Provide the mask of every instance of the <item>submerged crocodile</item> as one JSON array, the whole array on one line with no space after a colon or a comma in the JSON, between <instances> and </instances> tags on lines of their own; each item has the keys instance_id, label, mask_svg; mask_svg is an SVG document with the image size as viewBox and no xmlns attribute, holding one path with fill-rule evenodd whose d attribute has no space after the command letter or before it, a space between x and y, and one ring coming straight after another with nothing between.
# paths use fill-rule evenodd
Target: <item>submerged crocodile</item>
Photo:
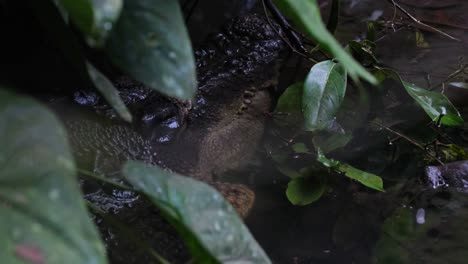
<instances>
[{"instance_id":1,"label":"submerged crocodile","mask_svg":"<svg viewBox=\"0 0 468 264\"><path fill-rule=\"evenodd\" d=\"M118 173L124 160L138 160L168 168L181 174L196 178L212 185L221 192L241 215L245 216L253 204L254 194L249 188L241 184L223 183L217 178L227 170L238 168L252 157L262 137L266 118L271 106L270 90L277 84L278 68L285 46L275 30L262 18L253 14L234 20L196 52L196 58L199 86L193 106L183 120L180 119L180 105L127 78L120 79L117 83L121 95L135 117L137 128L115 121L116 117L114 112L100 100L93 100L92 108L106 117L104 122L97 122L100 118L81 118L74 120L69 116L65 116L70 138L79 166L109 175L118 177ZM122 207L121 200L135 201L136 197L120 192L116 195L104 195L101 187L90 187L85 185L85 192L90 200L110 209L115 204L118 209ZM123 214L139 222L131 224L149 229L157 227L154 219L146 220L149 209L139 210L125 208ZM84 101L78 96L75 100ZM151 233L144 229L143 233ZM167 238L165 243L171 244Z\"/></svg>"}]
</instances>

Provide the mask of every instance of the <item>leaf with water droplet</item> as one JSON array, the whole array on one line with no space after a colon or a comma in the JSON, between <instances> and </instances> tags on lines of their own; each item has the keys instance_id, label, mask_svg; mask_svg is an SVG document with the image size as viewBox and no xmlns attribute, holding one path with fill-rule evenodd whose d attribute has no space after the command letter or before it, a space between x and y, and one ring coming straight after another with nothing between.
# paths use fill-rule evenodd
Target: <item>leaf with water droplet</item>
<instances>
[{"instance_id":1,"label":"leaf with water droplet","mask_svg":"<svg viewBox=\"0 0 468 264\"><path fill-rule=\"evenodd\" d=\"M106 263L105 250L96 229L88 215L77 181L74 161L68 145L65 131L55 116L34 100L17 96L10 92L0 89L0 118L2 122L0 126L1 143L0 156L0 257L2 263Z\"/></svg>"},{"instance_id":2,"label":"leaf with water droplet","mask_svg":"<svg viewBox=\"0 0 468 264\"><path fill-rule=\"evenodd\" d=\"M81 31L86 34L88 42L91 46L100 46L104 43L111 31L115 23L118 19L123 5L123 0L59 0L59 4L68 12L74 24L76 24Z\"/></svg>"},{"instance_id":3,"label":"leaf with water droplet","mask_svg":"<svg viewBox=\"0 0 468 264\"><path fill-rule=\"evenodd\" d=\"M124 165L123 172L125 178L138 190L146 194L153 203L157 206L176 229L185 241L192 254L196 263L272 263L258 244L230 204L214 189L208 185L190 178L181 176L158 167L145 164L141 162L129 161Z\"/></svg>"},{"instance_id":4,"label":"leaf with water droplet","mask_svg":"<svg viewBox=\"0 0 468 264\"><path fill-rule=\"evenodd\" d=\"M106 50L112 60L123 70L137 80L160 92L169 96L184 100L192 98L196 91L196 79L194 59L190 41L181 12L178 1L148 0L140 0L136 1L125 1L121 16L112 33L106 45Z\"/></svg>"},{"instance_id":5,"label":"leaf with water droplet","mask_svg":"<svg viewBox=\"0 0 468 264\"><path fill-rule=\"evenodd\" d=\"M316 131L325 129L332 121L340 107L345 95L347 82L346 69L340 64L329 60L315 64L311 69L307 77L303 87L302 106L302 110L304 117L304 127L306 131Z\"/></svg>"}]
</instances>

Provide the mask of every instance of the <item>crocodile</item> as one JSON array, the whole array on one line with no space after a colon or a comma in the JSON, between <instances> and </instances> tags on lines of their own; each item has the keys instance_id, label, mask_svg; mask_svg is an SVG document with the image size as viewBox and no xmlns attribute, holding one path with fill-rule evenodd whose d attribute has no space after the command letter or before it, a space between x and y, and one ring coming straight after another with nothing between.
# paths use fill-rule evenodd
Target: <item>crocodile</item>
<instances>
[{"instance_id":1,"label":"crocodile","mask_svg":"<svg viewBox=\"0 0 468 264\"><path fill-rule=\"evenodd\" d=\"M233 20L225 26L221 32L212 36L205 44L195 51L198 80L198 90L191 107L184 115L179 114L187 109L175 100L165 98L153 90L127 77L119 78L115 83L124 101L131 111L136 121L131 125L121 122L115 112L98 96L90 96L84 92L75 93L74 100L87 109L92 109L92 115L60 112L69 131L69 138L79 166L121 180L119 172L124 160L138 160L157 165L205 182L216 188L233 206L242 217L246 216L254 202L255 196L252 190L243 184L225 183L220 178L226 171L239 168L250 160L262 138L266 121L272 102L270 92L277 84L279 69L286 47L276 30L263 18L257 15L247 15ZM161 226L161 217L134 193L115 189L107 190L102 186L84 179L83 187L86 198L103 209L112 212L149 236L155 236L153 231ZM148 236L156 248L167 247L179 248L180 240L165 237L156 241ZM114 247L110 257L118 262L122 252ZM169 248L167 255L179 258L180 253L175 253ZM102 227L107 234L111 233L110 227ZM115 240L105 236L108 244ZM124 242L116 242L118 248Z\"/></svg>"}]
</instances>

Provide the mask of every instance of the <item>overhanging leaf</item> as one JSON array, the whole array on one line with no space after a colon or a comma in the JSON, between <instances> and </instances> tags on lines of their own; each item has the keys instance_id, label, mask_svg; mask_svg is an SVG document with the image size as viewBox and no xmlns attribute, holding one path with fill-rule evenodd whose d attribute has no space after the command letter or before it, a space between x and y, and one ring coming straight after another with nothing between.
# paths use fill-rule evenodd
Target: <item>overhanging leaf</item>
<instances>
[{"instance_id":1,"label":"overhanging leaf","mask_svg":"<svg viewBox=\"0 0 468 264\"><path fill-rule=\"evenodd\" d=\"M216 260L222 263L271 263L261 247L257 243L230 204L223 199L222 195L208 185L190 178L177 175L166 170L139 162L131 161L126 163L123 169L123 173L127 180L138 190L146 194L153 203L161 209L185 240L197 263L212 263Z\"/></svg>"},{"instance_id":2,"label":"overhanging leaf","mask_svg":"<svg viewBox=\"0 0 468 264\"><path fill-rule=\"evenodd\" d=\"M115 110L124 121L131 122L132 120L132 116L125 104L122 100L120 96L118 91L107 77L105 76L91 64L88 61L87 67L89 75L97 88L107 101Z\"/></svg>"},{"instance_id":3,"label":"overhanging leaf","mask_svg":"<svg viewBox=\"0 0 468 264\"><path fill-rule=\"evenodd\" d=\"M106 45L106 49L111 59L121 68L133 77L156 90L169 96L185 100L193 97L196 91L196 80L194 59L190 42L184 23L178 1L152 0L126 0L120 17Z\"/></svg>"},{"instance_id":4,"label":"overhanging leaf","mask_svg":"<svg viewBox=\"0 0 468 264\"><path fill-rule=\"evenodd\" d=\"M123 5L123 0L59 0L61 5L68 13L71 17L73 21L79 28L82 31L88 36L88 43L93 46L95 45L99 46L103 44L111 31L115 23L118 19Z\"/></svg>"},{"instance_id":5,"label":"overhanging leaf","mask_svg":"<svg viewBox=\"0 0 468 264\"><path fill-rule=\"evenodd\" d=\"M75 165L66 138L65 131L55 117L32 99L22 98L4 90L0 90L0 132L1 136L0 162L0 258L2 263L77 263L107 263L104 249L96 229L88 216L85 206L80 193L75 171Z\"/></svg>"},{"instance_id":6,"label":"overhanging leaf","mask_svg":"<svg viewBox=\"0 0 468 264\"><path fill-rule=\"evenodd\" d=\"M372 84L377 84L377 80L347 53L330 33L326 28L322 21L319 8L315 0L278 0L279 6L283 5L294 12L295 16L293 18L297 24L298 23L305 28L307 33L316 41L320 44L321 48L329 52L339 60L343 65L352 79L356 80L360 77Z\"/></svg>"},{"instance_id":7,"label":"overhanging leaf","mask_svg":"<svg viewBox=\"0 0 468 264\"><path fill-rule=\"evenodd\" d=\"M310 131L314 131L321 130L327 127L334 117L342 102L346 91L346 71L342 65L331 61L324 61L314 65L311 69L304 84L302 100L302 111L304 116L305 130Z\"/></svg>"}]
</instances>

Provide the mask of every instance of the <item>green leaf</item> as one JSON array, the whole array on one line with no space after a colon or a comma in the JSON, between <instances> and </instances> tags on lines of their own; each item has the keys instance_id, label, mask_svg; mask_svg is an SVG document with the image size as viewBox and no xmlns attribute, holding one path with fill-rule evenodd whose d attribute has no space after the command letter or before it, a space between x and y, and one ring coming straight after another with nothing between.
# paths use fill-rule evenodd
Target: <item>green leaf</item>
<instances>
[{"instance_id":1,"label":"green leaf","mask_svg":"<svg viewBox=\"0 0 468 264\"><path fill-rule=\"evenodd\" d=\"M124 121L131 122L132 120L132 116L125 104L122 100L117 89L114 86L106 77L91 64L88 61L87 66L89 75L97 88L111 106L112 106Z\"/></svg>"},{"instance_id":2,"label":"green leaf","mask_svg":"<svg viewBox=\"0 0 468 264\"><path fill-rule=\"evenodd\" d=\"M120 17L106 45L106 50L113 61L128 74L156 90L169 96L184 100L192 98L196 91L196 83L195 64L189 37L185 27L178 1L154 0L126 0Z\"/></svg>"},{"instance_id":3,"label":"green leaf","mask_svg":"<svg viewBox=\"0 0 468 264\"><path fill-rule=\"evenodd\" d=\"M68 13L73 21L83 33L87 35L88 44L92 46L101 46L105 41L119 17L123 6L123 0L59 0L61 5Z\"/></svg>"},{"instance_id":4,"label":"green leaf","mask_svg":"<svg viewBox=\"0 0 468 264\"><path fill-rule=\"evenodd\" d=\"M303 82L299 82L289 86L283 93L279 98L274 112L278 114L274 119L277 124L284 126L297 126L303 123L303 119L301 107L302 98L303 90Z\"/></svg>"},{"instance_id":5,"label":"green leaf","mask_svg":"<svg viewBox=\"0 0 468 264\"><path fill-rule=\"evenodd\" d=\"M343 65L352 79L356 80L360 77L373 84L377 84L377 80L347 53L330 33L326 28L322 21L319 8L315 0L277 0L280 4L279 7L284 6L293 11L295 15L293 18L297 24L298 23L305 28L307 33L316 41L318 42L323 49L329 52L339 60Z\"/></svg>"},{"instance_id":6,"label":"green leaf","mask_svg":"<svg viewBox=\"0 0 468 264\"><path fill-rule=\"evenodd\" d=\"M0 126L1 142L0 159L0 258L2 263L16 264L25 263L69 263L73 264L90 263L106 263L105 250L96 229L88 215L78 185L75 166L66 137L65 130L54 116L38 103L31 99L19 97L9 92L0 89L0 118L2 122Z\"/></svg>"},{"instance_id":7,"label":"green leaf","mask_svg":"<svg viewBox=\"0 0 468 264\"><path fill-rule=\"evenodd\" d=\"M317 161L327 167L332 168L338 171L344 173L348 177L355 180L368 187L380 191L384 191L383 186L383 182L382 178L378 176L371 173L366 172L353 167L347 164L342 164L338 161L331 159L327 158L323 153L320 147L317 151Z\"/></svg>"},{"instance_id":8,"label":"green leaf","mask_svg":"<svg viewBox=\"0 0 468 264\"><path fill-rule=\"evenodd\" d=\"M346 133L345 134L339 133L332 133L331 136L329 132L325 135L319 134L314 136L312 140L314 145L322 150L325 154L341 148L345 146L350 142L354 135Z\"/></svg>"},{"instance_id":9,"label":"green leaf","mask_svg":"<svg viewBox=\"0 0 468 264\"><path fill-rule=\"evenodd\" d=\"M304 84L304 88L302 100L302 109L304 117L305 127L305 131L315 131L324 129L328 126L335 116L343 100L346 90L346 71L343 66L332 61L324 61L314 65L311 69Z\"/></svg>"},{"instance_id":10,"label":"green leaf","mask_svg":"<svg viewBox=\"0 0 468 264\"><path fill-rule=\"evenodd\" d=\"M327 158L324 154L320 148L318 148L317 151L317 161L319 162L326 167L331 168L338 168L340 164L340 162L332 159Z\"/></svg>"},{"instance_id":11,"label":"green leaf","mask_svg":"<svg viewBox=\"0 0 468 264\"><path fill-rule=\"evenodd\" d=\"M440 93L431 91L424 89L418 87L412 84L402 81L402 83L409 95L420 105L433 121L437 122L441 117L440 123L449 126L458 126L463 125L464 122L459 112L453 105L446 96Z\"/></svg>"},{"instance_id":12,"label":"green leaf","mask_svg":"<svg viewBox=\"0 0 468 264\"><path fill-rule=\"evenodd\" d=\"M283 166L276 166L277 170L284 175L293 179L296 178L301 177L301 173L295 169L292 168L287 166L281 165Z\"/></svg>"},{"instance_id":13,"label":"green leaf","mask_svg":"<svg viewBox=\"0 0 468 264\"><path fill-rule=\"evenodd\" d=\"M396 72L390 69L381 68L374 73L380 81L386 78L390 78L400 82L407 92L423 109L431 119L432 121L439 122L444 125L451 126L458 126L463 125L463 119L458 111L445 95L418 87L416 85L405 82L401 78Z\"/></svg>"},{"instance_id":14,"label":"green leaf","mask_svg":"<svg viewBox=\"0 0 468 264\"><path fill-rule=\"evenodd\" d=\"M288 199L293 205L304 206L314 202L318 200L322 196L325 191L325 187L326 185L315 177L299 177L291 180L288 184L287 190L286 191L286 195Z\"/></svg>"},{"instance_id":15,"label":"green leaf","mask_svg":"<svg viewBox=\"0 0 468 264\"><path fill-rule=\"evenodd\" d=\"M294 152L297 153L308 153L309 151L309 150L305 144L303 143L297 143L291 146Z\"/></svg>"},{"instance_id":16,"label":"green leaf","mask_svg":"<svg viewBox=\"0 0 468 264\"><path fill-rule=\"evenodd\" d=\"M382 178L378 176L371 173L366 172L353 167L347 164L346 164L338 166L338 170L344 173L348 177L355 180L368 187L374 189L378 191L384 191Z\"/></svg>"},{"instance_id":17,"label":"green leaf","mask_svg":"<svg viewBox=\"0 0 468 264\"><path fill-rule=\"evenodd\" d=\"M177 175L166 170L139 162L131 161L126 163L123 169L123 173L127 180L138 190L146 194L153 203L159 207L186 242L188 247L194 256L195 263L212 263L218 261L222 263L271 263L261 247L257 243L230 204L223 199L222 195L208 185L190 178Z\"/></svg>"}]
</instances>

